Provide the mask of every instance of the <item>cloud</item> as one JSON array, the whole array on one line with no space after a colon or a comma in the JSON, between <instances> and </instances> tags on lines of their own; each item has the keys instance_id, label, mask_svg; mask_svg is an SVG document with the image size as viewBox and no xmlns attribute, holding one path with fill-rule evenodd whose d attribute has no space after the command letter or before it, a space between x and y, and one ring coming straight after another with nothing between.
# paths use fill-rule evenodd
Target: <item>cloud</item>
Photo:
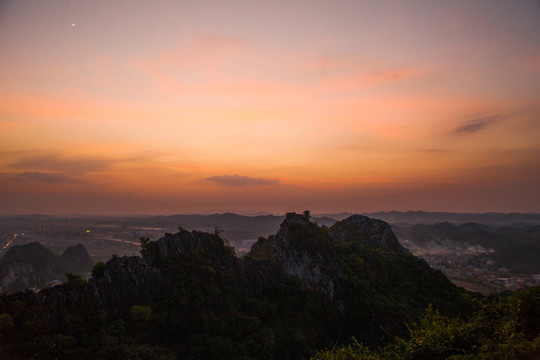
<instances>
[{"instance_id":1,"label":"cloud","mask_svg":"<svg viewBox=\"0 0 540 360\"><path fill-rule=\"evenodd\" d=\"M454 130L454 134L475 133L500 120L502 116L498 115L473 119L458 127Z\"/></svg>"},{"instance_id":2,"label":"cloud","mask_svg":"<svg viewBox=\"0 0 540 360\"><path fill-rule=\"evenodd\" d=\"M36 181L48 183L59 183L78 182L65 175L60 173L49 173L33 171L34 172L24 172L14 175L13 179L17 181Z\"/></svg>"},{"instance_id":3,"label":"cloud","mask_svg":"<svg viewBox=\"0 0 540 360\"><path fill-rule=\"evenodd\" d=\"M42 155L38 156L28 157L10 164L11 168L15 169L36 170L48 172L62 172L74 174L84 174L90 172L100 171L109 169L115 161L110 159L88 158L70 158L58 155Z\"/></svg>"},{"instance_id":4,"label":"cloud","mask_svg":"<svg viewBox=\"0 0 540 360\"><path fill-rule=\"evenodd\" d=\"M447 153L448 151L449 150L445 150L437 148L429 148L425 149L419 150L426 153Z\"/></svg>"},{"instance_id":5,"label":"cloud","mask_svg":"<svg viewBox=\"0 0 540 360\"><path fill-rule=\"evenodd\" d=\"M275 179L253 178L255 177L241 176L237 174L233 175L214 176L203 179L208 181L212 181L225 186L235 186L239 187L246 186L275 185L281 184L279 180Z\"/></svg>"}]
</instances>

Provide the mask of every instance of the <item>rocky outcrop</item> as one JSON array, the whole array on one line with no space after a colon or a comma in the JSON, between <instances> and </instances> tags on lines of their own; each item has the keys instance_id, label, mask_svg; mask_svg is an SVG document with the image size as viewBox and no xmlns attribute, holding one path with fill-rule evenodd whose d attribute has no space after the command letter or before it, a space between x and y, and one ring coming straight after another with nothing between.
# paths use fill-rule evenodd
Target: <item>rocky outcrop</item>
<instances>
[{"instance_id":1,"label":"rocky outcrop","mask_svg":"<svg viewBox=\"0 0 540 360\"><path fill-rule=\"evenodd\" d=\"M158 294L160 288L161 278L161 274L159 269L146 262L144 257L135 256L114 257L107 262L102 271L94 273L91 283L91 291L94 295L98 304L104 308L128 308L133 304L152 303Z\"/></svg>"},{"instance_id":2,"label":"rocky outcrop","mask_svg":"<svg viewBox=\"0 0 540 360\"><path fill-rule=\"evenodd\" d=\"M386 260L391 262L396 257L409 254L407 250L401 246L388 224L383 221L374 219L359 215L354 215L336 223L329 229L325 227L321 227L310 221L309 214L288 213L280 227L276 235L269 236L268 239L260 238L258 242L253 245L250 256L268 256L281 265L282 271L288 275L299 279L305 289L322 292L327 303L336 306L340 311L344 311L346 306L342 282L344 272L343 263L339 263L338 258L347 257L347 251L351 250L359 256L366 256L361 251L374 250L378 254L387 254L391 257Z\"/></svg>"},{"instance_id":3,"label":"rocky outcrop","mask_svg":"<svg viewBox=\"0 0 540 360\"><path fill-rule=\"evenodd\" d=\"M93 266L93 262L90 257L85 247L81 243L76 245L67 247L62 254L61 257L67 265L74 269L81 269L78 271L84 272L86 269L87 273L92 266Z\"/></svg>"},{"instance_id":4,"label":"rocky outcrop","mask_svg":"<svg viewBox=\"0 0 540 360\"><path fill-rule=\"evenodd\" d=\"M432 270L425 263L395 246L393 234L385 223L361 217L350 217L330 228L312 222L307 212L302 215L289 212L275 235L259 239L246 257L239 259L234 254L234 250L216 233L180 230L177 234L167 234L157 241L142 241L142 256L114 257L107 262L94 265L91 279L86 281L72 274L64 284L44 289L37 293L29 291L0 295L0 313L7 324L12 318L16 331L26 331L9 337L4 330L1 345L20 342L20 350L34 343L42 346L15 358L28 358L52 347L58 341L70 340L61 359L89 352L88 358L126 358L139 353L141 357L210 358L272 358L285 359L308 358L313 348L331 347L342 339L354 338L373 347L383 345L382 338L400 336L406 332L406 324L413 320L430 304L442 314L462 312L468 302L460 291L443 274ZM77 352L71 352L73 346L78 347Z\"/></svg>"},{"instance_id":5,"label":"rocky outcrop","mask_svg":"<svg viewBox=\"0 0 540 360\"><path fill-rule=\"evenodd\" d=\"M55 255L39 242L33 242L22 245L16 246L11 246L2 259L3 262L13 260L27 259L31 258L50 259L55 257Z\"/></svg>"},{"instance_id":6,"label":"rocky outcrop","mask_svg":"<svg viewBox=\"0 0 540 360\"><path fill-rule=\"evenodd\" d=\"M379 249L390 252L400 254L405 254L409 252L399 243L397 238L388 224L382 220L374 219L360 215L354 215L334 224L330 229L330 236L335 240L354 244L354 249Z\"/></svg>"},{"instance_id":7,"label":"rocky outcrop","mask_svg":"<svg viewBox=\"0 0 540 360\"><path fill-rule=\"evenodd\" d=\"M265 289L280 282L280 275L297 279L304 290L321 293L325 304L346 315L357 302L359 297L389 291L396 291L395 287L402 287L423 277L453 291L451 285L443 275L433 272L425 263L421 263L400 246L390 227L385 222L355 215L337 223L330 228L322 227L311 221L308 214L288 213L276 234L265 238L259 238L246 258L238 259L231 248L216 234L181 229L178 233L165 235L157 241L144 244L140 256L114 257L104 264L94 266L93 277L78 289L70 288L68 284L44 290L40 298L42 302L58 307L64 304L92 304L98 312L114 309L127 312L132 305L153 303L166 292L167 283L181 278L170 271L190 269L175 266L185 261L195 260L204 263L200 282L204 280L204 273L213 272L228 273L222 279L232 279L228 286L239 288L256 297L264 296ZM424 306L429 302L428 296L415 294L415 302ZM84 259L81 249L73 248L63 253ZM407 267L407 271L399 272L401 266ZM365 264L374 264L371 269Z\"/></svg>"},{"instance_id":8,"label":"rocky outcrop","mask_svg":"<svg viewBox=\"0 0 540 360\"><path fill-rule=\"evenodd\" d=\"M282 270L285 274L299 279L305 289L323 292L326 302L333 304L342 310L343 304L339 295L341 291L338 279L341 274L338 264L333 258L330 244L332 240L327 233L321 231L317 225L311 222L307 216L288 212L276 235L269 236L268 239L261 239L252 247L252 254L261 253L267 254L281 265Z\"/></svg>"},{"instance_id":9,"label":"rocky outcrop","mask_svg":"<svg viewBox=\"0 0 540 360\"><path fill-rule=\"evenodd\" d=\"M13 246L4 256L0 264L0 285L4 291L18 291L28 288L33 288L38 289L43 287L53 280L60 280L64 279L67 272L72 273L80 273L89 272L93 264L84 246L80 244L75 246L68 247L60 257L51 252L41 244L37 242L17 246Z\"/></svg>"},{"instance_id":10,"label":"rocky outcrop","mask_svg":"<svg viewBox=\"0 0 540 360\"><path fill-rule=\"evenodd\" d=\"M22 290L26 288L36 288L44 286L48 281L52 280L53 272L51 266L44 264L36 264L34 259L27 258L26 259L12 260L5 262L0 265L0 286L4 289L13 291Z\"/></svg>"},{"instance_id":11,"label":"rocky outcrop","mask_svg":"<svg viewBox=\"0 0 540 360\"><path fill-rule=\"evenodd\" d=\"M172 234L168 233L158 240L145 245L141 251L141 256L134 256L114 257L93 271L93 277L86 286L85 292L92 295L101 310L114 308L119 309L128 309L133 305L154 303L162 291L164 284L164 275L161 268L167 261L181 261L182 256L193 253L209 258L216 267L221 270L234 268L238 264L238 260L231 249L227 247L217 235L196 231L191 232L181 229L178 233Z\"/></svg>"},{"instance_id":12,"label":"rocky outcrop","mask_svg":"<svg viewBox=\"0 0 540 360\"><path fill-rule=\"evenodd\" d=\"M144 247L141 253L144 263L151 264L155 264L168 258L172 258L195 251L202 252L215 264L220 264L220 267L230 267L237 263L238 259L236 258L232 249L224 244L224 240L217 235L199 231L190 231L180 228L178 233L173 234L167 233L161 238L147 247Z\"/></svg>"}]
</instances>

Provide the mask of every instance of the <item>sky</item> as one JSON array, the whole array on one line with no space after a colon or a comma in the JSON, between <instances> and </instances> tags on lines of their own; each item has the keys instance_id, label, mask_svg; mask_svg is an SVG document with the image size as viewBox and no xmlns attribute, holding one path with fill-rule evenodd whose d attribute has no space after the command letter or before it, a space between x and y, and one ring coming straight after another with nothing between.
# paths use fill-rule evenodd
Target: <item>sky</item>
<instances>
[{"instance_id":1,"label":"sky","mask_svg":"<svg viewBox=\"0 0 540 360\"><path fill-rule=\"evenodd\" d=\"M301 211L308 209L313 213L413 210L467 212L540 212L540 2L535 0L422 1L216 0L180 1L152 0L1 0L0 5L0 214L156 214L232 212L244 213Z\"/></svg>"}]
</instances>

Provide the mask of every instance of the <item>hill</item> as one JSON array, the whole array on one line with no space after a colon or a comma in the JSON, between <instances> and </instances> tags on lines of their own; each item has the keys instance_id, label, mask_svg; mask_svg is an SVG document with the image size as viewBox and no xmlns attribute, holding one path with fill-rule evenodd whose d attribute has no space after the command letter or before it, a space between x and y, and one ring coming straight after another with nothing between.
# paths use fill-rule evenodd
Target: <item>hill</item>
<instances>
[{"instance_id":1,"label":"hill","mask_svg":"<svg viewBox=\"0 0 540 360\"><path fill-rule=\"evenodd\" d=\"M219 229L212 233L183 230L163 237L157 241L143 240L141 256L114 257L106 263L97 263L88 282L72 275L65 284L42 290L39 294L24 292L3 296L0 301L0 312L14 331L4 332L0 342L8 346L2 355L29 357L42 351L42 358L179 358L216 359L255 358L295 359L308 356L316 350L346 341L353 336L374 347L382 345L396 336L407 334L406 322L415 320L430 303L443 314L450 316L471 311L470 295L452 284L441 272L432 270L427 264L402 248L388 225L384 222L356 215L328 227L312 222L308 214L288 213L276 234L258 239L250 253L241 259L235 256L234 250L220 236Z\"/></svg>"},{"instance_id":2,"label":"hill","mask_svg":"<svg viewBox=\"0 0 540 360\"><path fill-rule=\"evenodd\" d=\"M64 252L59 256L54 254L41 244L37 242L33 242L22 245L11 247L5 254L0 262L0 283L2 290L11 292L23 290L27 288L35 288L39 289L45 286L50 282L54 280L65 280L67 273L88 273L91 269L93 264L84 246L80 244L66 248Z\"/></svg>"},{"instance_id":3,"label":"hill","mask_svg":"<svg viewBox=\"0 0 540 360\"><path fill-rule=\"evenodd\" d=\"M540 225L526 226L501 226L495 227L474 223L466 223L458 225L446 222L428 225L418 224L410 228L399 228L400 237L426 249L457 249L461 249L464 253L467 248L476 249L484 264L487 259L492 259L495 267L504 267L515 273L536 274L540 273L540 241Z\"/></svg>"}]
</instances>

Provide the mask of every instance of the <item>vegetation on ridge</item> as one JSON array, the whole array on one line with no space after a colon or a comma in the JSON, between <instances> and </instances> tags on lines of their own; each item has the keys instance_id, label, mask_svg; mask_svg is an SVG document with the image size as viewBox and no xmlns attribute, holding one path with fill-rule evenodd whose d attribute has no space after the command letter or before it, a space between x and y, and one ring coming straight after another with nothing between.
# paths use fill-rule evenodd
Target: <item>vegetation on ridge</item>
<instances>
[{"instance_id":1,"label":"vegetation on ridge","mask_svg":"<svg viewBox=\"0 0 540 360\"><path fill-rule=\"evenodd\" d=\"M320 351L311 360L423 360L451 359L455 360L506 359L540 359L540 287L534 287L486 298L479 301L474 315L467 319L460 317L450 318L442 315L431 307L416 321L410 324L410 332L406 338L398 338L378 351L372 351L354 339L351 344L335 349Z\"/></svg>"},{"instance_id":2,"label":"vegetation on ridge","mask_svg":"<svg viewBox=\"0 0 540 360\"><path fill-rule=\"evenodd\" d=\"M366 217L355 217L328 228L320 226L310 220L309 213L299 214L289 213L277 234L259 240L245 258L239 260L217 231L213 233L180 230L175 234L167 234L158 241L143 241L142 257L116 257L94 266L92 279L85 283L73 275L66 284L47 289L38 294L24 292L0 296L0 357L10 359L178 359L295 359L312 356L333 358L348 351L355 357L361 351L373 357L397 352L417 358L412 341L431 323L454 326L452 331L462 332L462 326L478 318L485 300L456 287L440 272L432 270L425 262L392 245L392 234L384 225ZM510 328L534 338L538 332L531 323L526 330ZM352 346L341 348L353 337L370 348ZM538 299L532 296L530 314L537 316ZM379 227L382 231L367 240L363 234ZM345 241L339 236L341 227L350 227ZM420 324L413 331L409 341L407 324ZM315 354L317 350L335 347L339 350ZM431 305L428 315L419 317ZM378 348L386 349L378 353L371 352ZM438 322L423 320L430 316Z\"/></svg>"}]
</instances>

